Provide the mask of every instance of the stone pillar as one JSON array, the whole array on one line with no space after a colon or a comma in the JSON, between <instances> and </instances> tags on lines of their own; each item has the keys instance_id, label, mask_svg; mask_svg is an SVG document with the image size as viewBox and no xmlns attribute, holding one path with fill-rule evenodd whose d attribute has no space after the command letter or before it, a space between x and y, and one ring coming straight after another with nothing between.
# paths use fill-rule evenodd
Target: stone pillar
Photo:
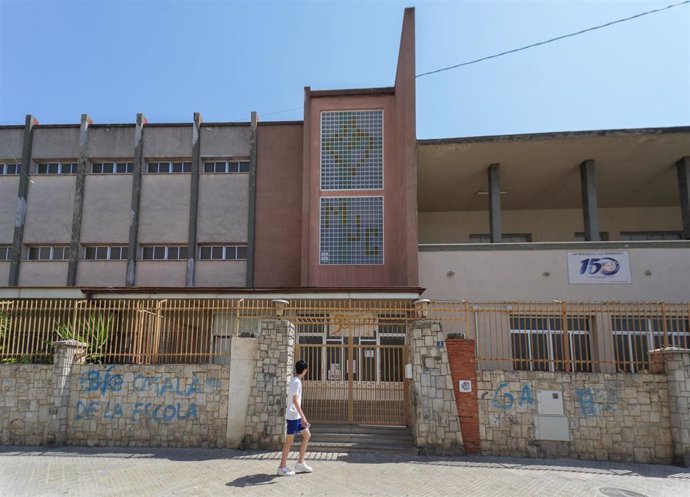
<instances>
[{"instance_id":1,"label":"stone pillar","mask_svg":"<svg viewBox=\"0 0 690 497\"><path fill-rule=\"evenodd\" d=\"M54 343L53 381L53 390L54 406L51 411L53 418L53 435L47 435L47 441L60 445L65 443L66 439L68 408L70 395L70 377L73 365L84 363L88 345L75 340L65 340Z\"/></svg>"},{"instance_id":2,"label":"stone pillar","mask_svg":"<svg viewBox=\"0 0 690 497\"><path fill-rule=\"evenodd\" d=\"M276 319L261 321L258 340L258 352L245 420L244 438L241 445L242 449L279 449L284 439L286 426L285 417L288 389L288 382L293 372L295 341L295 325L286 320Z\"/></svg>"},{"instance_id":3,"label":"stone pillar","mask_svg":"<svg viewBox=\"0 0 690 497\"><path fill-rule=\"evenodd\" d=\"M412 408L411 415L412 427L416 445L425 453L450 454L463 454L463 444L453 387L449 361L440 321L421 320L414 323L410 341L412 369Z\"/></svg>"},{"instance_id":4,"label":"stone pillar","mask_svg":"<svg viewBox=\"0 0 690 497\"><path fill-rule=\"evenodd\" d=\"M256 215L256 196L257 174L257 150L258 120L257 113L253 111L251 114L250 139L250 160L249 183L248 223L247 240L246 282L246 288L254 288L254 271L255 249Z\"/></svg>"},{"instance_id":5,"label":"stone pillar","mask_svg":"<svg viewBox=\"0 0 690 497\"><path fill-rule=\"evenodd\" d=\"M242 443L245 431L245 425L256 365L258 346L258 339L254 337L234 336L231 340L231 349L228 413L226 447L231 448L238 448Z\"/></svg>"},{"instance_id":6,"label":"stone pillar","mask_svg":"<svg viewBox=\"0 0 690 497\"><path fill-rule=\"evenodd\" d=\"M500 187L499 164L491 164L488 169L488 189L489 203L490 225L490 243L500 243L502 239L501 208Z\"/></svg>"},{"instance_id":7,"label":"stone pillar","mask_svg":"<svg viewBox=\"0 0 690 497\"><path fill-rule=\"evenodd\" d=\"M668 398L671 421L671 430L673 446L673 453L674 463L690 468L690 349L671 348L650 351L650 368L652 373L661 373L665 372L668 384Z\"/></svg>"},{"instance_id":8,"label":"stone pillar","mask_svg":"<svg viewBox=\"0 0 690 497\"><path fill-rule=\"evenodd\" d=\"M598 211L597 188L595 174L595 165L594 160L586 160L581 163L580 168L584 227L585 241L600 241L600 236L598 218Z\"/></svg>"},{"instance_id":9,"label":"stone pillar","mask_svg":"<svg viewBox=\"0 0 690 497\"><path fill-rule=\"evenodd\" d=\"M73 219L72 219L68 270L66 286L75 286L77 279L77 272L79 256L84 197L85 181L86 171L88 160L88 146L89 126L94 123L87 114L82 114L80 124L78 167L76 176L74 201L73 208Z\"/></svg>"},{"instance_id":10,"label":"stone pillar","mask_svg":"<svg viewBox=\"0 0 690 497\"><path fill-rule=\"evenodd\" d=\"M197 256L197 240L199 189L199 183L201 167L200 140L202 119L200 113L195 112L193 116L192 151L191 186L190 197L190 212L189 219L187 260L186 283L186 287L193 287L195 280L195 264Z\"/></svg>"},{"instance_id":11,"label":"stone pillar","mask_svg":"<svg viewBox=\"0 0 690 497\"><path fill-rule=\"evenodd\" d=\"M477 397L477 368L475 352L475 341L466 339L462 333L455 334L450 333L447 340L447 347L458 415L460 423L465 453L470 454L480 454L480 434L479 405ZM460 389L460 382L465 383L466 392Z\"/></svg>"},{"instance_id":12,"label":"stone pillar","mask_svg":"<svg viewBox=\"0 0 690 497\"><path fill-rule=\"evenodd\" d=\"M144 127L147 123L145 116L139 112L136 117L136 121L134 145L134 155L130 218L128 252L126 280L126 286L135 286L136 278L136 267L138 244L138 235L140 211L141 195L142 172L145 164L144 157Z\"/></svg>"}]
</instances>

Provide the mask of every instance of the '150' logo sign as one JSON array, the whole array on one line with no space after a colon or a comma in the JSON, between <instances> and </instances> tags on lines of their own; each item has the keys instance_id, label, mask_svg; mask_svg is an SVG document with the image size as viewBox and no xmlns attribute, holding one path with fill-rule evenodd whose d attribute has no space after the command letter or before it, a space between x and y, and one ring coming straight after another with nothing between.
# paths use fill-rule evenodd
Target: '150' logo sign
<instances>
[{"instance_id":1,"label":"'150' logo sign","mask_svg":"<svg viewBox=\"0 0 690 497\"><path fill-rule=\"evenodd\" d=\"M591 258L583 259L580 264L580 275L591 275L612 276L619 272L620 268L619 262L615 259L608 257L602 258Z\"/></svg>"}]
</instances>

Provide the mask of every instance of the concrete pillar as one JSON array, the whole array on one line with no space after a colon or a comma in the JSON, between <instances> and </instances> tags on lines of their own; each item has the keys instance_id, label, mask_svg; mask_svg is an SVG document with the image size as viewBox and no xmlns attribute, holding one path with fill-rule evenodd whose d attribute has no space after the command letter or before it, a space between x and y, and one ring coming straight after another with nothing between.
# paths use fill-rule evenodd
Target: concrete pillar
<instances>
[{"instance_id":1,"label":"concrete pillar","mask_svg":"<svg viewBox=\"0 0 690 497\"><path fill-rule=\"evenodd\" d=\"M295 326L290 321L279 319L261 320L258 341L258 351L245 420L245 430L241 448L246 449L279 449L284 439L286 426L285 417L289 379L293 373L295 340Z\"/></svg>"},{"instance_id":2,"label":"concrete pillar","mask_svg":"<svg viewBox=\"0 0 690 497\"><path fill-rule=\"evenodd\" d=\"M250 161L249 184L248 226L247 243L246 280L246 288L254 288L254 269L255 247L256 199L257 165L257 129L258 121L256 112L251 112L250 142Z\"/></svg>"},{"instance_id":3,"label":"concrete pillar","mask_svg":"<svg viewBox=\"0 0 690 497\"><path fill-rule=\"evenodd\" d=\"M690 240L690 156L685 156L676 163L678 178L679 194L683 228L682 231L682 238L686 240Z\"/></svg>"},{"instance_id":4,"label":"concrete pillar","mask_svg":"<svg viewBox=\"0 0 690 497\"><path fill-rule=\"evenodd\" d=\"M226 448L237 448L241 445L246 428L245 423L257 360L258 342L257 337L231 337L229 397Z\"/></svg>"},{"instance_id":5,"label":"concrete pillar","mask_svg":"<svg viewBox=\"0 0 690 497\"><path fill-rule=\"evenodd\" d=\"M488 169L488 189L489 203L490 225L490 243L500 243L502 238L501 213L500 185L499 168L499 164L495 163L490 165Z\"/></svg>"},{"instance_id":6,"label":"concrete pillar","mask_svg":"<svg viewBox=\"0 0 690 497\"><path fill-rule=\"evenodd\" d=\"M48 440L59 445L66 443L66 437L68 417L68 410L70 395L70 378L74 364L80 364L84 362L88 345L74 340L55 341L54 346L53 379L53 391L54 405L52 413L53 417L53 433L48 436Z\"/></svg>"},{"instance_id":7,"label":"concrete pillar","mask_svg":"<svg viewBox=\"0 0 690 497\"><path fill-rule=\"evenodd\" d=\"M10 268L8 282L8 286L18 286L19 282L19 269L23 243L24 229L28 197L28 190L32 158L33 127L39 124L35 117L31 115L26 115L23 139L22 160L21 165L17 199L17 203L13 241L13 249L10 261Z\"/></svg>"},{"instance_id":8,"label":"concrete pillar","mask_svg":"<svg viewBox=\"0 0 690 497\"><path fill-rule=\"evenodd\" d=\"M412 367L411 394L411 404L410 415L413 434L416 444L423 453L439 454L464 454L463 441L455 398L448 354L446 348L445 338L439 321L421 320L413 323L410 342L410 356Z\"/></svg>"},{"instance_id":9,"label":"concrete pillar","mask_svg":"<svg viewBox=\"0 0 690 497\"><path fill-rule=\"evenodd\" d=\"M89 125L94 123L87 114L81 114L78 156L78 163L73 210L73 216L71 228L71 236L67 279L66 286L76 286L77 270L79 255L81 227L82 223L85 177L88 158L87 154L88 150L88 137Z\"/></svg>"},{"instance_id":10,"label":"concrete pillar","mask_svg":"<svg viewBox=\"0 0 690 497\"><path fill-rule=\"evenodd\" d=\"M671 421L671 428L674 463L686 467L690 467L690 349L668 348L650 351L650 369L652 373L666 373L668 385L668 398Z\"/></svg>"},{"instance_id":11,"label":"concrete pillar","mask_svg":"<svg viewBox=\"0 0 690 497\"><path fill-rule=\"evenodd\" d=\"M594 160L584 160L580 166L580 170L582 197L582 206L583 210L585 241L600 241L598 217L597 188L596 189L595 166Z\"/></svg>"},{"instance_id":12,"label":"concrete pillar","mask_svg":"<svg viewBox=\"0 0 690 497\"><path fill-rule=\"evenodd\" d=\"M133 179L132 186L129 237L126 282L126 286L134 286L136 279L136 261L138 245L138 235L141 193L141 176L144 165L143 146L143 135L144 127L147 122L145 115L138 113L136 119L134 150Z\"/></svg>"},{"instance_id":13,"label":"concrete pillar","mask_svg":"<svg viewBox=\"0 0 690 497\"><path fill-rule=\"evenodd\" d=\"M201 167L200 142L200 128L202 121L201 115L197 111L194 115L192 142L192 165L191 178L190 209L188 239L188 254L186 278L186 287L193 287L195 278L195 268L197 237L198 215L199 181L199 175Z\"/></svg>"}]
</instances>

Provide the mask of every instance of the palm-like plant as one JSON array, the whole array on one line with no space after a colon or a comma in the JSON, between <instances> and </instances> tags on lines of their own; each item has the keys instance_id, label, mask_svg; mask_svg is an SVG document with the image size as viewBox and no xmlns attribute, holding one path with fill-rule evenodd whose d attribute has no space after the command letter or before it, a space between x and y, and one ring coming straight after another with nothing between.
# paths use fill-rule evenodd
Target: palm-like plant
<instances>
[{"instance_id":1,"label":"palm-like plant","mask_svg":"<svg viewBox=\"0 0 690 497\"><path fill-rule=\"evenodd\" d=\"M73 327L71 323L58 323L55 330L59 337L64 340L75 340L87 344L87 360L90 362L96 362L104 356L103 352L110 336L113 319L112 315L105 316L103 313L92 312L83 320L78 325L76 331Z\"/></svg>"},{"instance_id":2,"label":"palm-like plant","mask_svg":"<svg viewBox=\"0 0 690 497\"><path fill-rule=\"evenodd\" d=\"M11 319L9 314L5 312L0 312L0 353L3 352L4 347L3 347L2 343L4 343L5 338L9 331L11 323Z\"/></svg>"}]
</instances>

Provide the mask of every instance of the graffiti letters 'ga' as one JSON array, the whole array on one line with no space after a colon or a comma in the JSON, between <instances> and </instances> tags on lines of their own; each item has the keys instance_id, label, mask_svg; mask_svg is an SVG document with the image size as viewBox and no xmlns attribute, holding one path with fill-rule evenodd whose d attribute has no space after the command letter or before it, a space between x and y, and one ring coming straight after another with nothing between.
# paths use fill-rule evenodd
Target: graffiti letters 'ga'
<instances>
[{"instance_id":1,"label":"graffiti letters 'ga'","mask_svg":"<svg viewBox=\"0 0 690 497\"><path fill-rule=\"evenodd\" d=\"M516 400L514 395L507 391L508 386L509 386L507 382L502 382L495 391L492 403L494 407L505 411L511 409L515 404ZM533 404L533 398L531 388L529 384L524 384L520 390L518 405L520 406Z\"/></svg>"}]
</instances>

